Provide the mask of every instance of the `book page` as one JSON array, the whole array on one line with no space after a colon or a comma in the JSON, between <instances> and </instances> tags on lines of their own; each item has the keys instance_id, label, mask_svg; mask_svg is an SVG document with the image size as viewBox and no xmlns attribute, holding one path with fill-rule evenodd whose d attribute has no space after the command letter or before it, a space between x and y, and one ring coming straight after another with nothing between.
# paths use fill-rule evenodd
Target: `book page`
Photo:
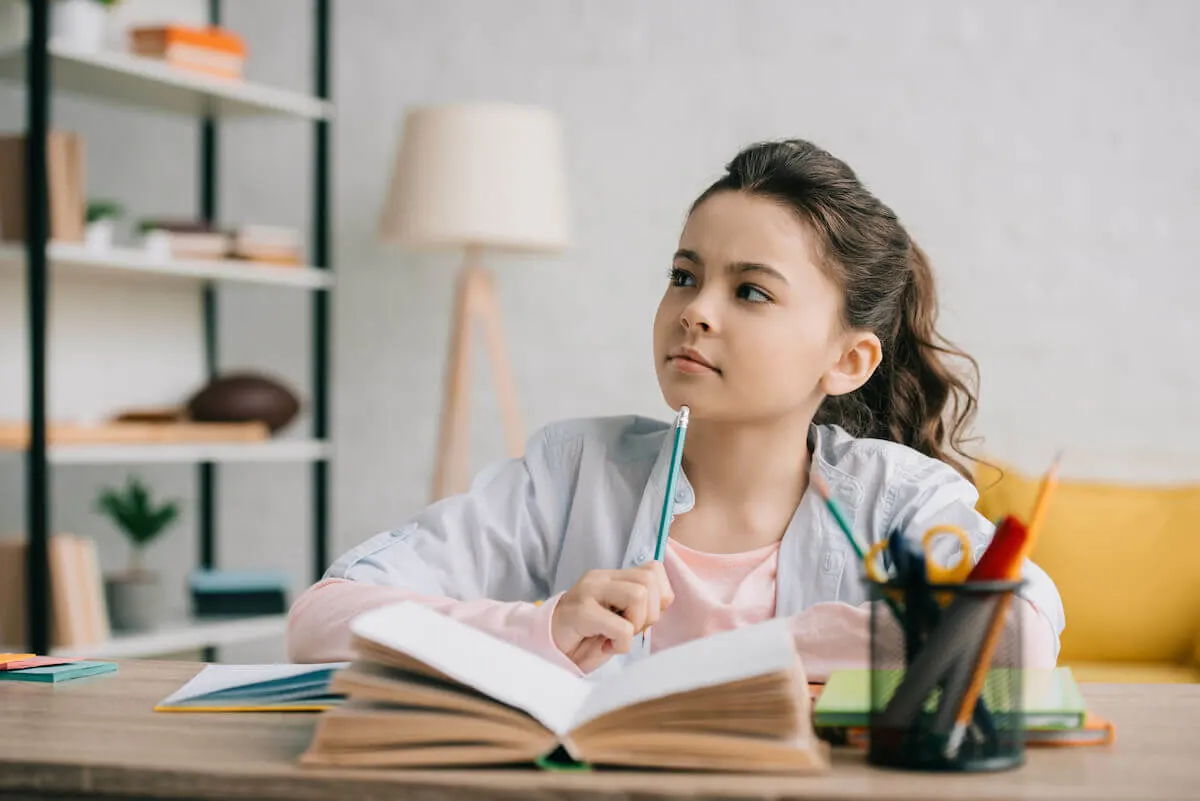
<instances>
[{"instance_id":1,"label":"book page","mask_svg":"<svg viewBox=\"0 0 1200 801\"><path fill-rule=\"evenodd\" d=\"M367 612L350 623L353 634L414 658L455 680L497 700L526 712L556 734L564 734L591 688L590 682L571 674L537 655L452 618L411 602L402 602Z\"/></svg>"},{"instance_id":2,"label":"book page","mask_svg":"<svg viewBox=\"0 0 1200 801\"><path fill-rule=\"evenodd\" d=\"M772 673L792 671L799 663L787 618L775 618L768 621L694 640L634 662L596 686L572 723L572 729L614 710L652 699Z\"/></svg>"}]
</instances>

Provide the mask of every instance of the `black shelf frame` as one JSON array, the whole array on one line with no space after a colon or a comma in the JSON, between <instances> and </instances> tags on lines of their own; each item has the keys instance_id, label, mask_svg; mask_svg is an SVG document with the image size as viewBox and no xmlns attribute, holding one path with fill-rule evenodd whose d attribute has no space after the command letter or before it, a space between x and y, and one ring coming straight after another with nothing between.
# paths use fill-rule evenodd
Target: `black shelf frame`
<instances>
[{"instance_id":1,"label":"black shelf frame","mask_svg":"<svg viewBox=\"0 0 1200 801\"><path fill-rule=\"evenodd\" d=\"M49 197L46 143L50 128L53 78L48 48L50 2L30 2L29 35L27 47L26 92L25 181L29 407L29 440L26 452L26 537L27 649L36 654L50 653L52 612L48 547L52 518L47 432L47 329L49 298ZM313 122L313 191L310 226L312 266L332 271L331 220L330 121L323 115ZM311 325L311 421L313 437L322 443L329 440L328 384L330 373L331 306L328 287L312 289ZM327 453L313 461L310 474L312 579L319 580L328 564L329 497L329 466ZM206 462L197 465L199 565L209 569L217 565L216 506L217 464ZM207 115L200 120L199 171L199 204L201 217L210 222L217 220L219 128L217 119ZM313 0L313 93L324 102L331 98L331 0ZM207 375L213 376L218 368L217 332L219 299L215 287L207 283L202 291L204 356ZM222 0L209 0L209 20L219 25ZM215 659L215 649L205 649L205 660Z\"/></svg>"}]
</instances>

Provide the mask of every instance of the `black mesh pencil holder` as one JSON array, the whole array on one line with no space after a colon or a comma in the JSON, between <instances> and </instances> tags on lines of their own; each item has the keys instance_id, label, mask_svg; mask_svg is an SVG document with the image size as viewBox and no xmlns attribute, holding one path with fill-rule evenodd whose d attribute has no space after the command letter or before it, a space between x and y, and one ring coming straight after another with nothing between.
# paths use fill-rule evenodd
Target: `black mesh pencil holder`
<instances>
[{"instance_id":1,"label":"black mesh pencil holder","mask_svg":"<svg viewBox=\"0 0 1200 801\"><path fill-rule=\"evenodd\" d=\"M1024 712L1022 700L1021 617L1015 592L1023 582L1003 581L929 585L922 581L908 587L894 581L886 585L872 582L870 653L871 664L868 762L877 766L928 771L993 771L1016 767L1024 762Z\"/></svg>"}]
</instances>

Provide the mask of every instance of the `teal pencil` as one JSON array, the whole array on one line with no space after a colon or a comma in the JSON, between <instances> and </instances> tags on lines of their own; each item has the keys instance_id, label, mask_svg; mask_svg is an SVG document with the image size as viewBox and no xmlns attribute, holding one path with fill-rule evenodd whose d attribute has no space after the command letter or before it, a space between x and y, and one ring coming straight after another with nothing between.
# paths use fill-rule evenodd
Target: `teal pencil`
<instances>
[{"instance_id":1,"label":"teal pencil","mask_svg":"<svg viewBox=\"0 0 1200 801\"><path fill-rule=\"evenodd\" d=\"M680 469L683 450L689 420L690 410L688 406L684 405L680 409L676 417L674 426L675 430L670 469L668 473L663 507L658 532L654 558L658 562L663 559L671 521L673 516L673 509L676 483Z\"/></svg>"},{"instance_id":2,"label":"teal pencil","mask_svg":"<svg viewBox=\"0 0 1200 801\"><path fill-rule=\"evenodd\" d=\"M827 485L821 477L814 472L810 477L810 481L817 490L843 533L849 542L860 563L865 563L865 551L856 538L842 510L832 496ZM884 601L900 623L904 619L903 612L897 603L885 595Z\"/></svg>"},{"instance_id":3,"label":"teal pencil","mask_svg":"<svg viewBox=\"0 0 1200 801\"><path fill-rule=\"evenodd\" d=\"M860 562L865 562L865 551L856 539L848 522L843 512L832 496L827 485L819 474L814 472L809 479L825 502L827 507L849 542Z\"/></svg>"}]
</instances>

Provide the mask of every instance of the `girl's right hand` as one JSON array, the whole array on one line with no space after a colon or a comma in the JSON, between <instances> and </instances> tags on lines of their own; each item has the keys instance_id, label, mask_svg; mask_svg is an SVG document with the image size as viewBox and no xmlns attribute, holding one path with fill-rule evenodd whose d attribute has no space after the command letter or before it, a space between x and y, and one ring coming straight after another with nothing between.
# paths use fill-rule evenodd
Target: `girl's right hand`
<instances>
[{"instance_id":1,"label":"girl's right hand","mask_svg":"<svg viewBox=\"0 0 1200 801\"><path fill-rule=\"evenodd\" d=\"M555 646L585 673L596 669L615 654L628 653L634 636L657 622L661 614L674 599L662 562L652 561L636 568L621 570L595 570L587 572L572 588L559 598L551 618L551 633Z\"/></svg>"}]
</instances>

